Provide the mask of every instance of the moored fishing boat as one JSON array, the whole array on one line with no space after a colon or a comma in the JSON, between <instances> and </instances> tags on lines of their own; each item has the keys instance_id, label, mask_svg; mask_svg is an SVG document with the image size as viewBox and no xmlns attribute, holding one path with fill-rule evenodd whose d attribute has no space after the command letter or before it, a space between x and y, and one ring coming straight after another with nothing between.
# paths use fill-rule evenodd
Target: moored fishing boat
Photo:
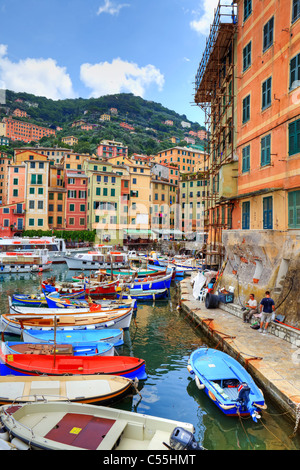
<instances>
[{"instance_id":1,"label":"moored fishing boat","mask_svg":"<svg viewBox=\"0 0 300 470\"><path fill-rule=\"evenodd\" d=\"M96 343L85 342L68 344L69 343L57 343L53 344L47 343L40 343L18 342L6 341L8 342L2 342L0 346L4 354L18 354L51 355L82 356L92 356L96 355L107 356L113 356L115 351L114 350L114 345L103 341Z\"/></svg>"},{"instance_id":2,"label":"moored fishing boat","mask_svg":"<svg viewBox=\"0 0 300 470\"><path fill-rule=\"evenodd\" d=\"M122 329L112 329L108 328L98 329L64 330L60 329L56 331L54 329L45 330L23 329L23 341L34 343L46 343L53 344L54 340L59 343L69 344L86 342L95 343L102 341L113 344L116 347L121 346L124 342L123 338L124 334Z\"/></svg>"},{"instance_id":3,"label":"moored fishing boat","mask_svg":"<svg viewBox=\"0 0 300 470\"><path fill-rule=\"evenodd\" d=\"M132 380L122 376L106 375L82 375L80 376L64 376L60 377L52 376L35 377L31 376L10 376L0 377L0 404L3 405L11 403L21 403L36 402L37 400L58 401L66 401L78 403L98 403L102 405L107 405L112 403L131 393L135 393L137 384Z\"/></svg>"},{"instance_id":4,"label":"moored fishing boat","mask_svg":"<svg viewBox=\"0 0 300 470\"><path fill-rule=\"evenodd\" d=\"M169 291L166 287L166 289L151 290L145 290L141 288L142 289L130 289L124 293L120 294L116 294L118 298L130 299L134 299L137 301L153 301L158 300L165 299L169 297Z\"/></svg>"},{"instance_id":5,"label":"moored fishing boat","mask_svg":"<svg viewBox=\"0 0 300 470\"><path fill-rule=\"evenodd\" d=\"M112 251L106 254L98 250L96 251L91 251L87 253L78 253L73 256L66 256L65 260L68 266L69 270L91 270L108 269L112 267L116 268L120 268L128 266L128 255L125 253Z\"/></svg>"},{"instance_id":6,"label":"moored fishing boat","mask_svg":"<svg viewBox=\"0 0 300 470\"><path fill-rule=\"evenodd\" d=\"M222 412L228 416L246 416L250 415L255 422L260 416L260 411L266 408L265 401L262 392L257 386L248 372L243 368L241 364L230 356L218 350L203 347L194 351L190 357L188 367L189 372L195 377L196 384L199 389L204 391Z\"/></svg>"},{"instance_id":7,"label":"moored fishing boat","mask_svg":"<svg viewBox=\"0 0 300 470\"><path fill-rule=\"evenodd\" d=\"M171 285L172 278L173 272L171 271L165 275L160 277L161 276L150 278L146 277L146 278L132 280L134 281L125 285L131 289L137 289L150 290L169 289Z\"/></svg>"},{"instance_id":8,"label":"moored fishing boat","mask_svg":"<svg viewBox=\"0 0 300 470\"><path fill-rule=\"evenodd\" d=\"M133 309L123 309L121 313L99 314L57 315L49 315L44 317L36 315L36 317L28 315L17 315L3 314L1 317L1 322L3 331L17 335L21 335L23 329L53 329L55 326L55 321L57 329L86 329L90 328L94 329L111 328L116 329L121 328L125 330L129 328L133 312Z\"/></svg>"},{"instance_id":9,"label":"moored fishing boat","mask_svg":"<svg viewBox=\"0 0 300 470\"><path fill-rule=\"evenodd\" d=\"M129 356L101 356L97 355L91 356L43 355L13 354L4 354L0 349L0 368L1 376L12 375L25 375L36 376L47 375L51 376L76 375L112 375L123 376L131 379L146 380L147 376L145 369L145 360Z\"/></svg>"},{"instance_id":10,"label":"moored fishing boat","mask_svg":"<svg viewBox=\"0 0 300 470\"><path fill-rule=\"evenodd\" d=\"M47 301L44 293L40 294L31 294L33 295L25 294L13 294L12 297L12 304L17 305L36 307L41 306L47 306ZM82 291L77 292L79 293L67 294L61 294L62 299L63 298L76 299L85 299L85 292L84 290Z\"/></svg>"},{"instance_id":11,"label":"moored fishing boat","mask_svg":"<svg viewBox=\"0 0 300 470\"><path fill-rule=\"evenodd\" d=\"M50 279L42 282L42 288L49 292L49 291L53 291L53 287L59 294L76 293L84 291L86 295L91 296L106 296L114 296L117 288L119 284L119 279L111 279L113 280L107 278L101 281L85 278L84 277L83 282L65 282L61 283L54 281Z\"/></svg>"},{"instance_id":12,"label":"moored fishing boat","mask_svg":"<svg viewBox=\"0 0 300 470\"><path fill-rule=\"evenodd\" d=\"M172 449L181 450L202 450L201 446L196 441L194 435L195 430L192 424L101 406L83 404L52 402L44 403L29 403L15 406L6 405L1 408L1 421L9 433L26 443L33 449L56 450L112 450L116 451L141 450L151 451Z\"/></svg>"}]
</instances>

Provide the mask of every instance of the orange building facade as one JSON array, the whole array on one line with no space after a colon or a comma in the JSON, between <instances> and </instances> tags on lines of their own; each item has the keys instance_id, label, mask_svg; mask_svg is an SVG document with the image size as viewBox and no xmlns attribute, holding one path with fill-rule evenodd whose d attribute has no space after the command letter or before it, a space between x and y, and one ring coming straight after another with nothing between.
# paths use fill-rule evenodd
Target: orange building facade
<instances>
[{"instance_id":1,"label":"orange building facade","mask_svg":"<svg viewBox=\"0 0 300 470\"><path fill-rule=\"evenodd\" d=\"M237 109L237 152L239 160L238 183L238 202L233 219L236 224L233 228L247 230L251 229L262 230L283 230L300 228L300 141L300 2L293 0L280 1L276 0L254 0L250 1L238 1L238 76ZM251 3L251 8L244 10Z\"/></svg>"},{"instance_id":2,"label":"orange building facade","mask_svg":"<svg viewBox=\"0 0 300 470\"><path fill-rule=\"evenodd\" d=\"M29 142L34 141L39 141L42 137L46 136L55 135L55 130L39 126L33 124L28 122L15 120L11 118L3 118L3 121L6 125L6 136L12 140L17 140L29 143Z\"/></svg>"}]
</instances>

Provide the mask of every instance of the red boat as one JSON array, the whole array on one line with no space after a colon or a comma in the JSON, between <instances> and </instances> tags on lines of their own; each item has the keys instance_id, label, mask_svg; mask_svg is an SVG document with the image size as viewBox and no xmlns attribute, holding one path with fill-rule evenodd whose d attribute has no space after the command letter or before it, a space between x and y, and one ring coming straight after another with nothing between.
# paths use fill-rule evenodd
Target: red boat
<instances>
[{"instance_id":1,"label":"red boat","mask_svg":"<svg viewBox=\"0 0 300 470\"><path fill-rule=\"evenodd\" d=\"M51 280L46 280L42 282L42 288L45 289L47 285L54 287L57 292L61 294L73 293L82 292L85 288L86 295L91 296L111 296L116 294L116 289L119 285L119 280L100 282L83 283L79 282L57 283L51 283Z\"/></svg>"},{"instance_id":2,"label":"red boat","mask_svg":"<svg viewBox=\"0 0 300 470\"><path fill-rule=\"evenodd\" d=\"M131 356L77 356L59 355L55 356L47 355L11 354L5 355L1 350L0 355L0 370L1 376L13 375L36 376L46 375L50 376L77 375L103 375L101 374L123 376L132 379L145 380L147 377L145 370L145 361Z\"/></svg>"}]
</instances>

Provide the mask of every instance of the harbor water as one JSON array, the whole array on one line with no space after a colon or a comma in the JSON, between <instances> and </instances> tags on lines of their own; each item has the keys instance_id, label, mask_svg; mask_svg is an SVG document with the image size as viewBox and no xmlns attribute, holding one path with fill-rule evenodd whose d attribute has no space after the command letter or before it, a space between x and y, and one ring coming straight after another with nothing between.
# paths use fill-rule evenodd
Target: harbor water
<instances>
[{"instance_id":1,"label":"harbor water","mask_svg":"<svg viewBox=\"0 0 300 470\"><path fill-rule=\"evenodd\" d=\"M202 346L214 347L199 329L194 326L178 309L178 290L174 282L168 300L138 305L137 317L132 320L131 326L124 336L124 346L117 348L118 355L129 355L145 359L148 378L139 384L139 394L128 397L113 405L116 408L192 423L196 429L195 438L205 449L213 450L300 450L300 435L292 437L295 423L288 421L280 409L276 409L265 393L267 408L263 413L262 418L257 424L250 418L226 417L203 392L199 390L186 368L190 354L196 349ZM7 296L16 293L29 294L36 293L40 287L41 280L53 275L60 281L70 280L74 272L69 272L66 265L54 265L51 272L38 275L26 274L0 275L1 300L0 304L1 314L9 312Z\"/></svg>"}]
</instances>

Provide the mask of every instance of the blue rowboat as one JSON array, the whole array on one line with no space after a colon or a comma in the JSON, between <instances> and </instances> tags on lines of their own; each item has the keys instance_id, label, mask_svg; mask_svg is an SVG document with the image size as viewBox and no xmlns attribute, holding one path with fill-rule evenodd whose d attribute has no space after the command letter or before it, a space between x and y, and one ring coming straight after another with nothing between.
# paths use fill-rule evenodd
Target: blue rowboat
<instances>
[{"instance_id":1,"label":"blue rowboat","mask_svg":"<svg viewBox=\"0 0 300 470\"><path fill-rule=\"evenodd\" d=\"M141 279L136 279L131 283L126 285L131 289L156 290L164 289L168 289L170 288L172 279L173 271L172 271L161 277L153 277L152 279L146 278L139 280Z\"/></svg>"},{"instance_id":2,"label":"blue rowboat","mask_svg":"<svg viewBox=\"0 0 300 470\"><path fill-rule=\"evenodd\" d=\"M95 329L89 329L88 328L81 330L56 330L56 342L63 344L71 344L76 343L78 344L82 342L97 343L101 341L107 342L112 344L116 347L124 344L123 335L124 337L123 329L110 329L106 328L97 330ZM48 343L53 344L55 334L54 329L45 330L23 329L23 340L32 343Z\"/></svg>"},{"instance_id":3,"label":"blue rowboat","mask_svg":"<svg viewBox=\"0 0 300 470\"><path fill-rule=\"evenodd\" d=\"M225 353L214 349L204 348L199 348L192 353L189 360L188 367L189 372L194 376L197 387L205 392L209 397L224 414L228 416L251 416L256 423L260 416L260 411L266 408L264 397L261 391L257 386L249 374L240 363Z\"/></svg>"},{"instance_id":4,"label":"blue rowboat","mask_svg":"<svg viewBox=\"0 0 300 470\"><path fill-rule=\"evenodd\" d=\"M109 343L100 341L97 343L90 343L86 342L69 344L70 343L54 343L51 344L47 343L39 343L17 342L9 342L1 343L2 352L7 355L12 354L49 354L54 355L54 347L55 349L55 354L70 356L114 356L114 346Z\"/></svg>"},{"instance_id":5,"label":"blue rowboat","mask_svg":"<svg viewBox=\"0 0 300 470\"><path fill-rule=\"evenodd\" d=\"M47 305L47 301L45 295L45 294L30 295L22 294L13 294L12 297L12 303L16 305L28 306L37 307L41 306L45 306ZM65 294L61 294L61 298L65 299L67 298L80 300L81 299L85 299L85 291L81 291L77 293Z\"/></svg>"},{"instance_id":6,"label":"blue rowboat","mask_svg":"<svg viewBox=\"0 0 300 470\"><path fill-rule=\"evenodd\" d=\"M127 299L131 299L130 298L137 300L135 301L152 301L164 299L168 297L168 289L166 288L167 289L154 290L132 289L128 290L130 291L123 294L117 294L118 299L120 297Z\"/></svg>"}]
</instances>

